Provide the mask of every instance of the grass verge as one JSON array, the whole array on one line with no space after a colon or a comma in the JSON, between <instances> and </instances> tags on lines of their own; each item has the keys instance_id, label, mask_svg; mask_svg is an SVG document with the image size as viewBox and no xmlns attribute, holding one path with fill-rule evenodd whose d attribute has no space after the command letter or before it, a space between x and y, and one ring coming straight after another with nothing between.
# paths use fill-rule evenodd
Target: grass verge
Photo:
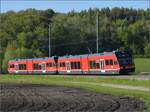
<instances>
[{"instance_id":1,"label":"grass verge","mask_svg":"<svg viewBox=\"0 0 150 112\"><path fill-rule=\"evenodd\" d=\"M141 80L131 79L115 78L105 77L107 78L103 77L96 77L92 76L94 77L79 76L75 76L71 75L73 76L66 75L68 76L53 75L55 76L51 75L3 75L1 76L0 77L0 82L15 81L28 81L26 80L31 81L29 80L34 81L34 79L37 83L41 81L39 80L45 80L46 82L53 81L60 81L77 82L85 82L102 83L118 84L122 85L139 86L144 86L142 87L149 88L150 86L150 81L148 80Z\"/></svg>"},{"instance_id":2,"label":"grass verge","mask_svg":"<svg viewBox=\"0 0 150 112\"><path fill-rule=\"evenodd\" d=\"M135 61L135 65L136 69L135 73L139 73L138 74L142 72L149 72L150 74L150 67L149 69L150 65L150 58L137 58L133 61Z\"/></svg>"}]
</instances>

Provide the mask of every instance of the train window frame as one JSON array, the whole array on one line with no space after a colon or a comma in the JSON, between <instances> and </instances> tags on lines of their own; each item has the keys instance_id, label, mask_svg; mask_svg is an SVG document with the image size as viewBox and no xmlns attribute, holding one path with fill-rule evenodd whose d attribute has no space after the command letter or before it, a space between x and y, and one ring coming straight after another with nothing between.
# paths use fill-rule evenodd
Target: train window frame
<instances>
[{"instance_id":1,"label":"train window frame","mask_svg":"<svg viewBox=\"0 0 150 112\"><path fill-rule=\"evenodd\" d=\"M114 65L113 59L106 59L105 62L106 67L107 66Z\"/></svg>"},{"instance_id":2,"label":"train window frame","mask_svg":"<svg viewBox=\"0 0 150 112\"><path fill-rule=\"evenodd\" d=\"M114 60L110 59L110 65L113 65L113 61Z\"/></svg>"},{"instance_id":3,"label":"train window frame","mask_svg":"<svg viewBox=\"0 0 150 112\"><path fill-rule=\"evenodd\" d=\"M81 63L78 61L74 62L71 62L71 69L81 69Z\"/></svg>"},{"instance_id":4,"label":"train window frame","mask_svg":"<svg viewBox=\"0 0 150 112\"><path fill-rule=\"evenodd\" d=\"M81 62L77 62L78 68L79 69L81 69Z\"/></svg>"},{"instance_id":5,"label":"train window frame","mask_svg":"<svg viewBox=\"0 0 150 112\"><path fill-rule=\"evenodd\" d=\"M73 62L70 63L71 69L75 69L75 63Z\"/></svg>"},{"instance_id":6,"label":"train window frame","mask_svg":"<svg viewBox=\"0 0 150 112\"><path fill-rule=\"evenodd\" d=\"M26 64L19 64L18 67L19 65L19 70L26 70L27 69Z\"/></svg>"},{"instance_id":7,"label":"train window frame","mask_svg":"<svg viewBox=\"0 0 150 112\"><path fill-rule=\"evenodd\" d=\"M40 64L38 63L33 63L33 70L41 70L42 68Z\"/></svg>"},{"instance_id":8,"label":"train window frame","mask_svg":"<svg viewBox=\"0 0 150 112\"><path fill-rule=\"evenodd\" d=\"M60 62L59 65L59 67L62 67L62 62Z\"/></svg>"},{"instance_id":9,"label":"train window frame","mask_svg":"<svg viewBox=\"0 0 150 112\"><path fill-rule=\"evenodd\" d=\"M46 67L53 67L53 63L52 62L48 62L47 64L46 62Z\"/></svg>"},{"instance_id":10,"label":"train window frame","mask_svg":"<svg viewBox=\"0 0 150 112\"><path fill-rule=\"evenodd\" d=\"M65 62L62 62L63 67L65 67Z\"/></svg>"},{"instance_id":11,"label":"train window frame","mask_svg":"<svg viewBox=\"0 0 150 112\"><path fill-rule=\"evenodd\" d=\"M96 60L90 60L89 63L89 69L97 69L97 64L99 63L96 63Z\"/></svg>"},{"instance_id":12,"label":"train window frame","mask_svg":"<svg viewBox=\"0 0 150 112\"><path fill-rule=\"evenodd\" d=\"M65 62L60 62L59 65L59 67L65 67Z\"/></svg>"},{"instance_id":13,"label":"train window frame","mask_svg":"<svg viewBox=\"0 0 150 112\"><path fill-rule=\"evenodd\" d=\"M9 68L14 68L14 64L10 64Z\"/></svg>"},{"instance_id":14,"label":"train window frame","mask_svg":"<svg viewBox=\"0 0 150 112\"><path fill-rule=\"evenodd\" d=\"M105 60L105 65L109 65L109 60Z\"/></svg>"}]
</instances>

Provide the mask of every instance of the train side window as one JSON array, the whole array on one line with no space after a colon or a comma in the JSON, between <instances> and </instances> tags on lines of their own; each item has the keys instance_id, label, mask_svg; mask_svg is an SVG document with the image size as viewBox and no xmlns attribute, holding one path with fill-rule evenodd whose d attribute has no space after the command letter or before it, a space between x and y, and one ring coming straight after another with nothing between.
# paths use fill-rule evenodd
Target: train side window
<instances>
[{"instance_id":1,"label":"train side window","mask_svg":"<svg viewBox=\"0 0 150 112\"><path fill-rule=\"evenodd\" d=\"M71 62L71 69L75 69L75 63L73 62Z\"/></svg>"},{"instance_id":2,"label":"train side window","mask_svg":"<svg viewBox=\"0 0 150 112\"><path fill-rule=\"evenodd\" d=\"M10 68L14 68L14 64L12 64L8 67Z\"/></svg>"},{"instance_id":3,"label":"train side window","mask_svg":"<svg viewBox=\"0 0 150 112\"><path fill-rule=\"evenodd\" d=\"M33 69L36 69L37 68L37 64L33 64Z\"/></svg>"},{"instance_id":4,"label":"train side window","mask_svg":"<svg viewBox=\"0 0 150 112\"><path fill-rule=\"evenodd\" d=\"M71 62L71 69L81 69L81 65L80 62Z\"/></svg>"},{"instance_id":5,"label":"train side window","mask_svg":"<svg viewBox=\"0 0 150 112\"><path fill-rule=\"evenodd\" d=\"M60 61L59 66L60 67L62 67L62 63Z\"/></svg>"},{"instance_id":6,"label":"train side window","mask_svg":"<svg viewBox=\"0 0 150 112\"><path fill-rule=\"evenodd\" d=\"M80 69L81 68L80 63L81 62L75 62L75 69Z\"/></svg>"},{"instance_id":7,"label":"train side window","mask_svg":"<svg viewBox=\"0 0 150 112\"><path fill-rule=\"evenodd\" d=\"M89 61L89 65L90 69L96 69L97 67L96 68L97 65L95 61Z\"/></svg>"},{"instance_id":8,"label":"train side window","mask_svg":"<svg viewBox=\"0 0 150 112\"><path fill-rule=\"evenodd\" d=\"M48 67L52 67L52 63L46 63L47 68Z\"/></svg>"},{"instance_id":9,"label":"train side window","mask_svg":"<svg viewBox=\"0 0 150 112\"><path fill-rule=\"evenodd\" d=\"M78 63L77 61L78 69L81 69L81 65L79 61Z\"/></svg>"},{"instance_id":10,"label":"train side window","mask_svg":"<svg viewBox=\"0 0 150 112\"><path fill-rule=\"evenodd\" d=\"M52 67L52 63L49 63L49 66Z\"/></svg>"},{"instance_id":11,"label":"train side window","mask_svg":"<svg viewBox=\"0 0 150 112\"><path fill-rule=\"evenodd\" d=\"M110 65L113 65L113 60L110 60Z\"/></svg>"},{"instance_id":12,"label":"train side window","mask_svg":"<svg viewBox=\"0 0 150 112\"><path fill-rule=\"evenodd\" d=\"M22 70L22 64L19 64L19 70Z\"/></svg>"},{"instance_id":13,"label":"train side window","mask_svg":"<svg viewBox=\"0 0 150 112\"><path fill-rule=\"evenodd\" d=\"M108 65L109 65L109 60L105 60L105 64Z\"/></svg>"},{"instance_id":14,"label":"train side window","mask_svg":"<svg viewBox=\"0 0 150 112\"><path fill-rule=\"evenodd\" d=\"M78 65L77 62L74 62L75 67L74 68L74 69L78 69Z\"/></svg>"},{"instance_id":15,"label":"train side window","mask_svg":"<svg viewBox=\"0 0 150 112\"><path fill-rule=\"evenodd\" d=\"M89 61L89 68L92 69L92 61Z\"/></svg>"},{"instance_id":16,"label":"train side window","mask_svg":"<svg viewBox=\"0 0 150 112\"><path fill-rule=\"evenodd\" d=\"M24 70L26 70L26 64L24 64L23 67Z\"/></svg>"},{"instance_id":17,"label":"train side window","mask_svg":"<svg viewBox=\"0 0 150 112\"><path fill-rule=\"evenodd\" d=\"M105 60L105 64L108 65L113 65L113 60Z\"/></svg>"},{"instance_id":18,"label":"train side window","mask_svg":"<svg viewBox=\"0 0 150 112\"><path fill-rule=\"evenodd\" d=\"M99 69L100 68L100 64L98 63L96 63L96 69Z\"/></svg>"},{"instance_id":19,"label":"train side window","mask_svg":"<svg viewBox=\"0 0 150 112\"><path fill-rule=\"evenodd\" d=\"M61 67L65 67L65 62L60 62L59 65Z\"/></svg>"},{"instance_id":20,"label":"train side window","mask_svg":"<svg viewBox=\"0 0 150 112\"><path fill-rule=\"evenodd\" d=\"M19 64L19 70L26 70L26 64Z\"/></svg>"},{"instance_id":21,"label":"train side window","mask_svg":"<svg viewBox=\"0 0 150 112\"><path fill-rule=\"evenodd\" d=\"M41 69L41 65L37 64L39 63L34 63L33 65L33 69L36 70L40 70Z\"/></svg>"},{"instance_id":22,"label":"train side window","mask_svg":"<svg viewBox=\"0 0 150 112\"><path fill-rule=\"evenodd\" d=\"M62 66L65 67L65 62L64 63L63 61Z\"/></svg>"},{"instance_id":23,"label":"train side window","mask_svg":"<svg viewBox=\"0 0 150 112\"><path fill-rule=\"evenodd\" d=\"M19 70L21 70L21 65L19 63Z\"/></svg>"},{"instance_id":24,"label":"train side window","mask_svg":"<svg viewBox=\"0 0 150 112\"><path fill-rule=\"evenodd\" d=\"M64 67L62 65L62 62L60 62L59 65L60 67Z\"/></svg>"},{"instance_id":25,"label":"train side window","mask_svg":"<svg viewBox=\"0 0 150 112\"><path fill-rule=\"evenodd\" d=\"M46 66L49 67L49 63L46 63Z\"/></svg>"}]
</instances>

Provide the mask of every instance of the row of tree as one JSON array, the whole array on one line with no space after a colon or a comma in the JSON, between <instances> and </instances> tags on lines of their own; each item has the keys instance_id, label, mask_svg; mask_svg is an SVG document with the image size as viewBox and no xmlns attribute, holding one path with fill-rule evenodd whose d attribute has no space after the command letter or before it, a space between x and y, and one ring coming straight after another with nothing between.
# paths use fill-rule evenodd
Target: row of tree
<instances>
[{"instance_id":1,"label":"row of tree","mask_svg":"<svg viewBox=\"0 0 150 112\"><path fill-rule=\"evenodd\" d=\"M52 56L56 55L60 56L65 55L70 55L90 53L96 53L96 15L99 14L99 52L116 50L117 49L123 49L132 50L133 54L140 56L150 57L150 38L149 34L150 25L150 21L149 17L150 13L150 9L144 10L139 10L124 8L115 8L111 9L107 8L100 9L90 9L88 10L84 10L80 12L75 12L74 10L68 13L59 13L55 12L51 9L45 10L28 9L24 11L16 12L10 11L6 13L1 13L0 15L1 19L0 24L1 22L0 28L0 64L1 70L7 70L7 64L9 60L17 58L25 58L44 57L48 56L48 36L49 34L48 29L48 25L51 24L51 40Z\"/></svg>"}]
</instances>

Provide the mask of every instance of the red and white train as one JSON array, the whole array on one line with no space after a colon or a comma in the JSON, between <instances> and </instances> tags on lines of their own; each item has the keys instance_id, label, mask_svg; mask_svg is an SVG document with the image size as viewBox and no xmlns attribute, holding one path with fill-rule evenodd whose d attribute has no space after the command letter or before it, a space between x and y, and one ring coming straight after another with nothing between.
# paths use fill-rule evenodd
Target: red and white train
<instances>
[{"instance_id":1,"label":"red and white train","mask_svg":"<svg viewBox=\"0 0 150 112\"><path fill-rule=\"evenodd\" d=\"M113 51L115 52L108 52L93 54L81 55L73 56L69 56L44 58L23 59L17 59L9 61L8 66L8 71L9 73L18 74L116 74L133 72L135 71L135 67L131 53L127 52Z\"/></svg>"}]
</instances>

